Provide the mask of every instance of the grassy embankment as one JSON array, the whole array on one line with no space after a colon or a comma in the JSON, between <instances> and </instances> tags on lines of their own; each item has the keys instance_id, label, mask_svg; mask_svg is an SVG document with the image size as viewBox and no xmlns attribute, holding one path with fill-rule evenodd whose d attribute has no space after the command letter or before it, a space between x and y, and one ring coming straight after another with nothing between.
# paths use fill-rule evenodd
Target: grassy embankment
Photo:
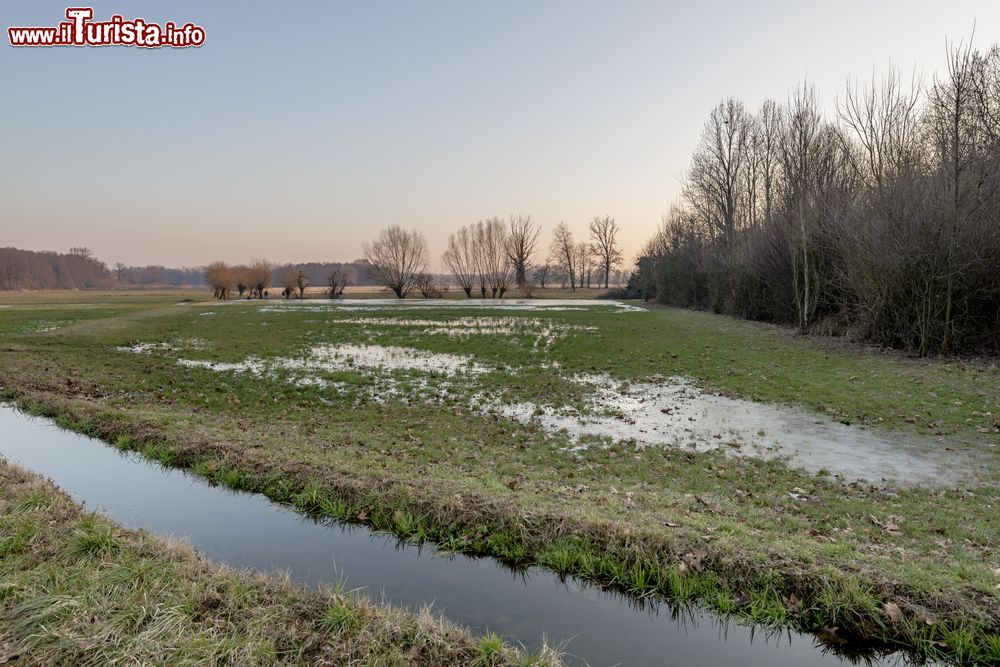
<instances>
[{"instance_id":1,"label":"grassy embankment","mask_svg":"<svg viewBox=\"0 0 1000 667\"><path fill-rule=\"evenodd\" d=\"M18 306L0 314L0 388L4 396L68 426L235 487L256 490L306 511L373 525L411 539L430 539L457 550L482 552L608 583L639 595L664 594L679 600L699 600L724 613L761 623L821 631L829 637L858 637L969 663L1000 660L1000 498L996 422L1000 409L1000 372L988 362L918 361L793 337L783 330L666 308L640 315L584 310L546 313L420 312L422 319L493 315L545 318L576 328L544 347L522 333L460 339L422 335L419 327L344 324L329 320L366 316L308 312L266 313L249 304L172 306L131 304L91 308ZM917 434L941 433L941 446L969 447L981 463L986 484L973 489L876 488L798 471L780 463L606 443L573 456L563 436L466 410L461 397L418 397L421 381L403 372L397 379L415 393L381 403L371 400L371 376L358 372L330 372L324 379L343 383L338 390L177 365L175 349L123 354L116 347L140 341L184 343L199 339L184 357L235 362L249 356L296 356L314 344L343 342L393 344L472 356L491 370L466 391L558 404L578 402L578 387L565 380L572 372L605 373L622 380L681 373L730 395L807 407L839 420ZM39 333L51 319L59 327Z\"/></svg>"},{"instance_id":2,"label":"grassy embankment","mask_svg":"<svg viewBox=\"0 0 1000 667\"><path fill-rule=\"evenodd\" d=\"M239 572L204 563L186 545L123 529L94 514L87 513L40 477L0 461L0 662L21 665L107 665L111 664L176 665L232 664L239 665L552 665L547 658L517 654L493 636L477 640L427 611L416 616L333 590L305 591L284 581L249 572Z\"/></svg>"}]
</instances>

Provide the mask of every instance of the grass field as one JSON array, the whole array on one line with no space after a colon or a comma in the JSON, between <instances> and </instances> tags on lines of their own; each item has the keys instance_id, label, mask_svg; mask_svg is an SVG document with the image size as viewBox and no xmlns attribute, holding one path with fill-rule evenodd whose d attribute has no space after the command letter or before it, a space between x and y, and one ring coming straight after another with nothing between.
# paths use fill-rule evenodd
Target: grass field
<instances>
[{"instance_id":1,"label":"grass field","mask_svg":"<svg viewBox=\"0 0 1000 667\"><path fill-rule=\"evenodd\" d=\"M308 511L391 530L402 536L524 563L533 562L643 595L658 594L702 603L745 620L820 632L829 638L861 638L966 663L1000 661L1000 371L991 361L915 360L833 342L797 337L782 329L669 308L639 312L610 305L498 311L456 305L403 311L388 307L333 309L321 301L212 303L201 293L19 293L0 297L0 391L3 397L73 428L235 487L255 490ZM727 455L724 447L648 447L639 433L620 439L543 428L545 416L614 420L622 415L593 413L595 393L688 377L695 391L809 410L818 422L850 423L893 438L923 443L929 454L955 450L977 473L961 483L914 485L860 482L822 470L806 472L780 459Z\"/></svg>"}]
</instances>

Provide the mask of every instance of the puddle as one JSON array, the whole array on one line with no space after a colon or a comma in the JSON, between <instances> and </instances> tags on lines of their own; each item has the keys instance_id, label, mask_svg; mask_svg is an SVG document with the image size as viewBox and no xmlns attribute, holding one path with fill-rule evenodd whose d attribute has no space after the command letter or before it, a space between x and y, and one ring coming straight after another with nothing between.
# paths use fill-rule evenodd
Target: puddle
<instances>
[{"instance_id":1,"label":"puddle","mask_svg":"<svg viewBox=\"0 0 1000 667\"><path fill-rule=\"evenodd\" d=\"M757 403L704 392L683 378L657 378L644 382L619 382L602 375L578 375L562 379L583 386L587 405L582 413L565 407L527 403L504 403L480 394L469 396L475 376L495 371L513 373L516 369L482 366L471 357L395 346L341 344L313 346L298 357L261 358L252 356L236 363L178 358L180 365L217 371L243 373L344 392L347 385L321 377L321 373L356 372L372 381L354 390L379 404L394 399L435 404L447 399L459 400L478 414L496 414L527 424L539 424L547 433L564 433L580 448L587 446L585 435L634 442L639 446L667 446L698 451L721 450L728 455L787 460L788 464L814 473L825 472L852 481L945 487L976 481L979 467L967 447L921 435L898 433L842 424L823 415L796 408ZM153 350L176 351L180 343L139 343L119 350L145 354ZM466 325L444 324L445 328L476 330L473 319ZM393 374L402 370L417 376L401 378ZM199 340L186 341L187 347L198 347ZM550 342L542 333L535 344Z\"/></svg>"},{"instance_id":2,"label":"puddle","mask_svg":"<svg viewBox=\"0 0 1000 667\"><path fill-rule=\"evenodd\" d=\"M128 345L116 347L118 351L136 354L150 354L153 352L179 352L189 350L204 350L211 347L211 343L202 339L191 338L189 339L180 339L170 342L139 342Z\"/></svg>"},{"instance_id":3,"label":"puddle","mask_svg":"<svg viewBox=\"0 0 1000 667\"><path fill-rule=\"evenodd\" d=\"M489 372L487 368L473 362L471 357L392 346L341 344L337 345L318 345L311 348L301 357L280 357L272 358L250 357L240 362L217 362L205 360L178 359L178 363L185 366L205 368L216 371L247 372L260 376L271 376L278 370L297 372L330 372L366 370L415 371L447 375L464 374L475 375Z\"/></svg>"},{"instance_id":4,"label":"puddle","mask_svg":"<svg viewBox=\"0 0 1000 667\"><path fill-rule=\"evenodd\" d=\"M343 577L348 590L359 589L374 598L412 609L429 604L452 621L478 632L494 631L530 650L538 647L544 637L551 646L565 643L571 665L664 665L830 666L857 663L833 654L809 635L739 626L695 609L640 605L621 596L536 568L515 572L490 559L443 555L431 548L402 544L359 527L315 523L258 495L228 491L183 472L166 469L135 454L122 454L101 442L60 429L48 421L26 417L8 406L0 406L0 456L48 477L79 502L127 527L185 539L205 557L238 568L287 571L300 585L335 584ZM870 665L906 665L901 657L860 659Z\"/></svg>"},{"instance_id":5,"label":"puddle","mask_svg":"<svg viewBox=\"0 0 1000 667\"><path fill-rule=\"evenodd\" d=\"M665 378L655 382L620 383L606 376L580 375L572 379L587 388L587 410L582 414L529 403L487 405L494 412L523 423L537 423L549 433L565 432L576 442L582 436L606 437L615 441L632 440L640 446L666 446L703 451L719 449L731 455L787 459L790 465L815 473L824 470L847 479L878 483L884 480L908 485L947 486L974 478L978 467L969 454L962 451L948 451L942 443L926 436L877 431L838 423L823 415L794 408L757 403L704 392L683 378Z\"/></svg>"},{"instance_id":6,"label":"puddle","mask_svg":"<svg viewBox=\"0 0 1000 667\"><path fill-rule=\"evenodd\" d=\"M338 301L298 300L266 301L262 304L259 300L243 301L236 300L219 303L227 304L250 303L260 305L260 312L276 313L286 311L314 311L319 312L341 310L362 311L440 309L445 308L534 311L566 311L573 310L584 311L597 307L608 308L615 312L628 313L644 313L649 311L642 307L621 301L597 299L400 299L383 299L346 299Z\"/></svg>"}]
</instances>

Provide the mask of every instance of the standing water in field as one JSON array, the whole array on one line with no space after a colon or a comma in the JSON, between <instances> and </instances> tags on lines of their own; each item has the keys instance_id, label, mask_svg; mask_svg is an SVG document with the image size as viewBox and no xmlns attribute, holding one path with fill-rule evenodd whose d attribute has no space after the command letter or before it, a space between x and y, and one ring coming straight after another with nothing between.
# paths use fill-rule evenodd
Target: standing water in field
<instances>
[{"instance_id":1,"label":"standing water in field","mask_svg":"<svg viewBox=\"0 0 1000 667\"><path fill-rule=\"evenodd\" d=\"M829 652L811 636L785 631L768 631L727 623L702 610L638 603L622 596L537 568L515 573L492 559L440 554L432 548L398 543L393 537L374 534L366 528L314 522L257 494L228 491L187 473L160 466L135 453L123 454L99 441L58 428L49 421L27 417L11 407L0 405L0 456L51 479L75 500L131 529L144 529L160 535L184 538L205 557L230 566L268 571L285 570L301 585L334 584L343 579L347 590L359 589L375 599L410 608L430 604L450 620L480 633L493 631L530 650L546 643L565 646L568 664L600 666L679 665L841 665L848 661ZM864 664L902 664L902 659L861 659Z\"/></svg>"}]
</instances>

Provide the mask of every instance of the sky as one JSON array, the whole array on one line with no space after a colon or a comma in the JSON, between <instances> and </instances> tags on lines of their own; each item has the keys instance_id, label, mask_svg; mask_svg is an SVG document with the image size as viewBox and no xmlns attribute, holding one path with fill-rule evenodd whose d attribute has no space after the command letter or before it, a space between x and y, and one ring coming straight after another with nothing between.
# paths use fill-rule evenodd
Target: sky
<instances>
[{"instance_id":1,"label":"sky","mask_svg":"<svg viewBox=\"0 0 1000 667\"><path fill-rule=\"evenodd\" d=\"M203 25L207 39L201 48L12 48L5 32L9 26L55 26L68 5L47 0L4 0L0 6L0 246L57 250L86 245L107 262L198 266L214 260L349 261L362 255L362 244L390 223L422 230L428 239L435 269L449 232L491 215L530 214L541 226L544 246L557 222L565 221L580 239L593 216L614 215L626 256L631 259L679 193L684 172L711 108L728 96L739 97L753 111L767 97L782 101L806 77L815 84L830 115L849 78L869 79L892 65L928 80L944 67L946 39L973 39L981 49L1000 41L1000 3L935 0L807 2L516 0L355 0L281 2L93 1L95 21L113 16Z\"/></svg>"}]
</instances>

